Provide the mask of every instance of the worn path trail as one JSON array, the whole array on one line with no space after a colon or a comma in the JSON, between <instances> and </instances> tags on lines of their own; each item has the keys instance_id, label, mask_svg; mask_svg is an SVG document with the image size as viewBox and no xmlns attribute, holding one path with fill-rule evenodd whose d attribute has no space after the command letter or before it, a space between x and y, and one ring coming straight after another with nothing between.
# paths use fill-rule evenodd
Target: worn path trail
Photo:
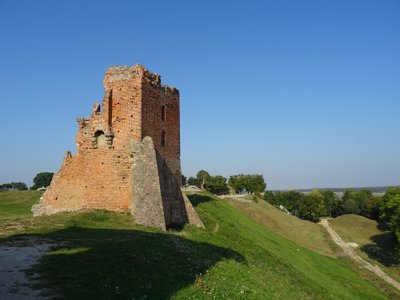
<instances>
[{"instance_id":1,"label":"worn path trail","mask_svg":"<svg viewBox=\"0 0 400 300\"><path fill-rule=\"evenodd\" d=\"M50 242L32 239L22 239L12 243L0 244L0 299L3 300L41 300L48 299L40 293L45 291L32 288L32 284L36 283L38 279L37 274L29 277L26 274L26 270L28 270L48 251L56 244Z\"/></svg>"},{"instance_id":2,"label":"worn path trail","mask_svg":"<svg viewBox=\"0 0 400 300\"><path fill-rule=\"evenodd\" d=\"M362 258L358 255L354 249L354 243L348 243L342 240L342 239L330 225L329 226L328 218L323 218L319 223L326 229L330 235L332 239L337 245L343 249L344 253L351 257L355 261L359 264L372 272L396 288L400 290L400 283L389 276L380 269L377 265L373 265Z\"/></svg>"},{"instance_id":3,"label":"worn path trail","mask_svg":"<svg viewBox=\"0 0 400 300\"><path fill-rule=\"evenodd\" d=\"M218 197L222 199L230 199L238 202L247 203L252 203L253 201L245 198L249 195L246 195L237 194L235 195L219 195Z\"/></svg>"}]
</instances>

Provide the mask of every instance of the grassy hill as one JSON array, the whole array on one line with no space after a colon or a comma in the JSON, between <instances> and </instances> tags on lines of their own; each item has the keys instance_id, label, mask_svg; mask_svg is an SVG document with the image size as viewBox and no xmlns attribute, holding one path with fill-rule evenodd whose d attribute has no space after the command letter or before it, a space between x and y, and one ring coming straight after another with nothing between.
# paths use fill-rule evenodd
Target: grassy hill
<instances>
[{"instance_id":1,"label":"grassy hill","mask_svg":"<svg viewBox=\"0 0 400 300\"><path fill-rule=\"evenodd\" d=\"M400 281L400 258L395 250L396 244L395 236L392 232L383 230L379 224L375 221L358 215L343 215L329 221L331 225L342 238L344 240L348 242L356 242L360 247L356 250L361 256L374 264L378 264L384 271L397 280Z\"/></svg>"},{"instance_id":2,"label":"grassy hill","mask_svg":"<svg viewBox=\"0 0 400 300\"><path fill-rule=\"evenodd\" d=\"M38 200L42 192L36 191L12 191L8 192L0 192L0 219L11 218L20 218L29 217L32 215L31 211L31 207L34 203L38 202Z\"/></svg>"},{"instance_id":3,"label":"grassy hill","mask_svg":"<svg viewBox=\"0 0 400 300\"><path fill-rule=\"evenodd\" d=\"M286 214L277 208L265 201L261 200L257 202L247 203L240 202L227 198L226 201L232 206L252 219L263 225L272 231L304 247L325 255L334 256L338 253L339 249L334 243L325 229L319 225L308 221L302 220L294 216Z\"/></svg>"},{"instance_id":4,"label":"grassy hill","mask_svg":"<svg viewBox=\"0 0 400 300\"><path fill-rule=\"evenodd\" d=\"M54 243L52 251L48 253L28 272L38 277L37 288L47 288L50 294L56 293L62 299L206 299L214 298L243 299L387 299L382 292L351 269L345 261L321 255L275 233L224 202L209 194L191 195L191 199L206 227L206 231L188 226L179 232L163 232L153 229L136 226L132 223L130 215L99 211L86 211L36 218L28 217L17 219L0 219L0 245L12 243L34 245L44 241ZM0 193L0 204L5 196ZM26 206L31 204L27 199ZM399 296L393 293L392 298ZM7 210L3 204L2 210ZM24 206L21 199L20 206Z\"/></svg>"}]
</instances>

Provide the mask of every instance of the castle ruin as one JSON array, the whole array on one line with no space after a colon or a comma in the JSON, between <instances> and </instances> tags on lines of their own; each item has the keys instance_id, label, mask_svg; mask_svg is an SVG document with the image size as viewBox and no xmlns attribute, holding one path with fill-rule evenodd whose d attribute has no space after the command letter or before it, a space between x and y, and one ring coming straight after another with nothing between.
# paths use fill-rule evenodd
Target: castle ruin
<instances>
[{"instance_id":1,"label":"castle ruin","mask_svg":"<svg viewBox=\"0 0 400 300\"><path fill-rule=\"evenodd\" d=\"M181 191L179 91L175 88L161 85L160 75L152 73L139 64L132 67L110 67L106 72L104 82L105 92L102 105L94 103L91 118L78 118L78 132L76 138L77 155L73 155L67 150L60 170L54 176L50 186L42 197L39 204L33 206L32 210L35 216L85 209L101 209L119 212L130 212L137 224L165 229L171 226L188 223L202 227L202 223L186 196Z\"/></svg>"}]
</instances>

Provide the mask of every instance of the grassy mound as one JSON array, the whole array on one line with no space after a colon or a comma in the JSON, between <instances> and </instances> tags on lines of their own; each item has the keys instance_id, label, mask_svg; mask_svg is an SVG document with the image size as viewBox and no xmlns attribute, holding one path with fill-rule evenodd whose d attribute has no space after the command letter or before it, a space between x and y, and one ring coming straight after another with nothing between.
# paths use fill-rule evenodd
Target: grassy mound
<instances>
[{"instance_id":1,"label":"grassy mound","mask_svg":"<svg viewBox=\"0 0 400 300\"><path fill-rule=\"evenodd\" d=\"M247 203L239 202L228 198L226 201L232 206L252 219L263 225L274 232L304 247L325 255L334 256L338 253L338 248L333 242L326 230L318 224L303 220L291 215L287 214L265 201L261 200L257 202Z\"/></svg>"},{"instance_id":2,"label":"grassy mound","mask_svg":"<svg viewBox=\"0 0 400 300\"><path fill-rule=\"evenodd\" d=\"M321 255L301 246L274 233L224 202L209 194L191 195L191 199L206 227L206 231L188 226L179 232L163 232L153 229L136 226L132 223L130 215L99 211L68 213L45 217L14 220L0 220L3 236L0 243L12 243L17 241L30 245L44 241L53 243L54 247L28 272L38 277L37 288L46 288L49 293L64 299L205 299L213 298L244 299L386 299L382 292L350 269L344 261Z\"/></svg>"},{"instance_id":3,"label":"grassy mound","mask_svg":"<svg viewBox=\"0 0 400 300\"><path fill-rule=\"evenodd\" d=\"M394 278L400 281L400 258L395 250L396 246L396 240L394 235L392 232L383 230L378 222L358 215L343 215L329 221L331 225L342 238L344 240L348 242L356 242L360 247L356 250L361 256L374 264L378 264L384 271Z\"/></svg>"},{"instance_id":4,"label":"grassy mound","mask_svg":"<svg viewBox=\"0 0 400 300\"><path fill-rule=\"evenodd\" d=\"M0 192L0 219L11 218L20 218L29 217L32 215L31 210L32 205L37 202L42 192L36 191L12 191L8 192Z\"/></svg>"}]
</instances>

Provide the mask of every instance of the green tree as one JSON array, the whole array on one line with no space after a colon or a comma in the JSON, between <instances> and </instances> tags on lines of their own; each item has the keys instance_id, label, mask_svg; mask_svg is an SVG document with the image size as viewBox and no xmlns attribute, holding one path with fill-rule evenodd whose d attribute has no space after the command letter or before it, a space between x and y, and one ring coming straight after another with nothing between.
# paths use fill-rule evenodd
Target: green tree
<instances>
[{"instance_id":1,"label":"green tree","mask_svg":"<svg viewBox=\"0 0 400 300\"><path fill-rule=\"evenodd\" d=\"M182 174L181 173L181 177L182 185L186 185L187 183L187 177Z\"/></svg>"},{"instance_id":2,"label":"green tree","mask_svg":"<svg viewBox=\"0 0 400 300\"><path fill-rule=\"evenodd\" d=\"M382 198L382 202L380 212L380 220L384 222L388 225L389 229L393 231L400 242L400 187L395 188L390 188L385 194Z\"/></svg>"},{"instance_id":3,"label":"green tree","mask_svg":"<svg viewBox=\"0 0 400 300\"><path fill-rule=\"evenodd\" d=\"M0 191L3 190L26 190L28 189L26 184L22 182L11 182L9 183L1 184L0 187Z\"/></svg>"},{"instance_id":4,"label":"green tree","mask_svg":"<svg viewBox=\"0 0 400 300\"><path fill-rule=\"evenodd\" d=\"M367 200L373 197L372 192L368 190L363 190L357 191L353 190L349 189L351 190L346 190L342 198L343 203L344 213L349 214L354 214L365 215L363 209L364 209L364 205Z\"/></svg>"},{"instance_id":5,"label":"green tree","mask_svg":"<svg viewBox=\"0 0 400 300\"><path fill-rule=\"evenodd\" d=\"M308 195L304 195L297 200L293 209L295 215L302 219L307 220L314 222L318 222L320 217L325 210L324 199L323 195L316 189L311 191Z\"/></svg>"},{"instance_id":6,"label":"green tree","mask_svg":"<svg viewBox=\"0 0 400 300\"><path fill-rule=\"evenodd\" d=\"M277 206L281 205L285 207L290 213L296 216L298 216L298 210L299 202L301 202L305 195L297 191L285 191L283 192L279 192L275 193L275 201Z\"/></svg>"},{"instance_id":7,"label":"green tree","mask_svg":"<svg viewBox=\"0 0 400 300\"><path fill-rule=\"evenodd\" d=\"M332 217L332 216L336 217L337 215L338 208L340 205L340 200L333 191L329 190L323 190L319 192L322 194L325 208L325 211L323 212L323 216L328 216Z\"/></svg>"},{"instance_id":8,"label":"green tree","mask_svg":"<svg viewBox=\"0 0 400 300\"><path fill-rule=\"evenodd\" d=\"M343 207L343 209L345 214L359 214L360 212L360 208L357 203L355 199L355 191L351 189L346 189L342 197Z\"/></svg>"},{"instance_id":9,"label":"green tree","mask_svg":"<svg viewBox=\"0 0 400 300\"><path fill-rule=\"evenodd\" d=\"M363 208L362 212L365 217L375 220L378 220L379 218L381 202L382 202L382 197L374 196L372 196L365 200L364 202Z\"/></svg>"},{"instance_id":10,"label":"green tree","mask_svg":"<svg viewBox=\"0 0 400 300\"><path fill-rule=\"evenodd\" d=\"M240 175L236 175L230 176L230 177L228 181L229 186L233 188L234 189L236 193L238 193L245 190L251 193L261 193L265 191L266 185L263 175L255 174L238 174Z\"/></svg>"},{"instance_id":11,"label":"green tree","mask_svg":"<svg viewBox=\"0 0 400 300\"><path fill-rule=\"evenodd\" d=\"M196 175L196 179L197 179L200 185L199 187L202 189L204 189L204 186L206 181L210 176L210 175L207 171L203 170L200 170Z\"/></svg>"},{"instance_id":12,"label":"green tree","mask_svg":"<svg viewBox=\"0 0 400 300\"><path fill-rule=\"evenodd\" d=\"M227 179L224 177L219 175L215 176L211 176L208 172L204 170L199 170L201 171L197 172L196 177L190 177L187 181L189 185L194 185L200 188L208 191L212 193L219 194L228 193L229 190L227 184Z\"/></svg>"},{"instance_id":13,"label":"green tree","mask_svg":"<svg viewBox=\"0 0 400 300\"><path fill-rule=\"evenodd\" d=\"M247 175L247 186L246 188L252 193L256 193L258 194L264 192L266 188L266 185L263 175L255 174L253 175Z\"/></svg>"},{"instance_id":14,"label":"green tree","mask_svg":"<svg viewBox=\"0 0 400 300\"><path fill-rule=\"evenodd\" d=\"M5 183L0 185L0 190L2 191L10 189L12 189L12 187L11 183Z\"/></svg>"},{"instance_id":15,"label":"green tree","mask_svg":"<svg viewBox=\"0 0 400 300\"><path fill-rule=\"evenodd\" d=\"M264 197L265 200L277 206L281 205L287 209L291 214L305 220L308 220L313 222L317 222L322 215L326 212L324 198L323 194L317 190L313 190L310 194L306 195L297 191L289 191L279 192L273 193L269 191L265 192Z\"/></svg>"},{"instance_id":16,"label":"green tree","mask_svg":"<svg viewBox=\"0 0 400 300\"><path fill-rule=\"evenodd\" d=\"M229 177L228 184L230 187L234 189L235 193L239 193L245 189L244 175L242 174L238 174L240 175L234 175Z\"/></svg>"},{"instance_id":17,"label":"green tree","mask_svg":"<svg viewBox=\"0 0 400 300\"><path fill-rule=\"evenodd\" d=\"M26 184L22 182L12 182L11 184L13 185L13 189L22 190L27 190L28 188Z\"/></svg>"},{"instance_id":18,"label":"green tree","mask_svg":"<svg viewBox=\"0 0 400 300\"><path fill-rule=\"evenodd\" d=\"M210 176L206 179L204 184L204 188L208 191L215 194L223 194L228 193L229 190L227 184L227 179L222 176L218 175L216 176Z\"/></svg>"},{"instance_id":19,"label":"green tree","mask_svg":"<svg viewBox=\"0 0 400 300\"><path fill-rule=\"evenodd\" d=\"M271 204L276 205L277 203L276 204L275 194L271 191L265 191L263 198L266 201Z\"/></svg>"},{"instance_id":20,"label":"green tree","mask_svg":"<svg viewBox=\"0 0 400 300\"><path fill-rule=\"evenodd\" d=\"M31 188L32 189L37 189L41 187L45 187L49 186L53 177L54 173L46 172L41 172L36 175L33 180L34 184Z\"/></svg>"},{"instance_id":21,"label":"green tree","mask_svg":"<svg viewBox=\"0 0 400 300\"><path fill-rule=\"evenodd\" d=\"M332 204L331 211L331 215L332 217L336 217L344 214L344 208L342 199L340 197L336 196L336 202L335 200Z\"/></svg>"},{"instance_id":22,"label":"green tree","mask_svg":"<svg viewBox=\"0 0 400 300\"><path fill-rule=\"evenodd\" d=\"M187 181L188 185L192 185L196 186L200 188L200 183L197 178L193 177L189 177Z\"/></svg>"}]
</instances>

